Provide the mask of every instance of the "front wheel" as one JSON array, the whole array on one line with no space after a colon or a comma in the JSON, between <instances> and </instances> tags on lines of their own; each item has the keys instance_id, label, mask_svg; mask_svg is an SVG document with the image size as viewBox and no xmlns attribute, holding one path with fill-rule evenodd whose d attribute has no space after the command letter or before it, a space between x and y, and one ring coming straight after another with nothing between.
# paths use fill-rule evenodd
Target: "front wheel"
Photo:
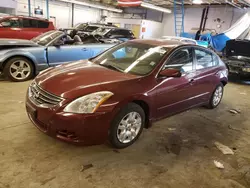
<instances>
[{"instance_id":1,"label":"front wheel","mask_svg":"<svg viewBox=\"0 0 250 188\"><path fill-rule=\"evenodd\" d=\"M16 57L9 59L4 68L4 75L9 79L16 82L19 82L28 80L32 78L34 74L34 70L32 62L31 63L28 59L21 57Z\"/></svg>"},{"instance_id":2,"label":"front wheel","mask_svg":"<svg viewBox=\"0 0 250 188\"><path fill-rule=\"evenodd\" d=\"M222 99L224 90L224 87L222 83L218 85L215 89L210 99L208 106L208 108L212 109L217 107L220 103Z\"/></svg>"},{"instance_id":3,"label":"front wheel","mask_svg":"<svg viewBox=\"0 0 250 188\"><path fill-rule=\"evenodd\" d=\"M143 109L138 105L134 103L129 103L129 104L122 108L118 114L116 116L112 122L109 132L109 140L112 146L119 149L127 147L133 144L139 137L144 127L145 123L145 113Z\"/></svg>"}]
</instances>

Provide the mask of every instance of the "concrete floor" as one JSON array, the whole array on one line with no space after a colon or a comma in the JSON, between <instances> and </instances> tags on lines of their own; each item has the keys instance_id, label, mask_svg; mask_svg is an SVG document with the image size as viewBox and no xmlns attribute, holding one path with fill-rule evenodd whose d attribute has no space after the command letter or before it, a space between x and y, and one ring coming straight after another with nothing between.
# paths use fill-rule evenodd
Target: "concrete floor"
<instances>
[{"instance_id":1,"label":"concrete floor","mask_svg":"<svg viewBox=\"0 0 250 188\"><path fill-rule=\"evenodd\" d=\"M106 145L87 147L77 147L49 137L38 131L29 120L26 114L24 106L24 98L29 82L17 83L1 81L0 86L0 188L38 188L43 187L64 188L123 188L127 187L160 188L215 188L219 187L226 188L250 188L250 182L250 107L250 87L245 83L229 83L225 89L224 99L219 107L213 110L202 108L194 109L155 123L151 129L145 130L138 141L128 148L117 151ZM218 141L234 149L235 155L223 155L214 145L214 141ZM221 170L214 166L213 159L224 163L225 169ZM241 109L241 113L234 115L228 111L233 108ZM90 165L94 166L81 172L82 165Z\"/></svg>"}]
</instances>

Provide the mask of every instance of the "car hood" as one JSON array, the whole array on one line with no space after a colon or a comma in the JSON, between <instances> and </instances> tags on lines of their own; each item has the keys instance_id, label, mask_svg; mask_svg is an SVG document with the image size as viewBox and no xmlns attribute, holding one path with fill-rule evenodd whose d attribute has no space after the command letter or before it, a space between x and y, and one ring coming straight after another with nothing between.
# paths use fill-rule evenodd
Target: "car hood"
<instances>
[{"instance_id":1,"label":"car hood","mask_svg":"<svg viewBox=\"0 0 250 188\"><path fill-rule=\"evenodd\" d=\"M116 82L120 82L129 80L137 78L138 76L127 74L106 68L99 65L93 63L87 60L82 60L76 62L64 64L65 65L60 65L54 68L50 68L46 70L37 76L35 80L38 85L46 91L58 96L65 98L74 98L90 93L96 92L102 90L107 90L112 91L112 89L107 86Z\"/></svg>"},{"instance_id":2,"label":"car hood","mask_svg":"<svg viewBox=\"0 0 250 188\"><path fill-rule=\"evenodd\" d=\"M22 46L37 46L39 45L30 40L13 39L6 39L2 38L1 40L0 38L0 46L4 46L8 45L12 46L16 45L15 46L19 45Z\"/></svg>"}]
</instances>

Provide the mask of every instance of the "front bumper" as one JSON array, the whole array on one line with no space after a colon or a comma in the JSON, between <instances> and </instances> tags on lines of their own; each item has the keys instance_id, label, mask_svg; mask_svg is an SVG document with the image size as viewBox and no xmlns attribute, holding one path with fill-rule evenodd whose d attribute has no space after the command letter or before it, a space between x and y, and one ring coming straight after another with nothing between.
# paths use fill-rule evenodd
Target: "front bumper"
<instances>
[{"instance_id":1,"label":"front bumper","mask_svg":"<svg viewBox=\"0 0 250 188\"><path fill-rule=\"evenodd\" d=\"M250 76L250 63L248 62L246 62L238 60L229 60L228 59L227 64L229 71L229 73L233 74L237 74L246 76Z\"/></svg>"},{"instance_id":2,"label":"front bumper","mask_svg":"<svg viewBox=\"0 0 250 188\"><path fill-rule=\"evenodd\" d=\"M33 124L42 132L52 137L68 142L79 145L93 145L100 144L104 143L107 139L109 126L111 122L111 112L104 113L104 112L100 113L88 114L76 114L63 112L55 109L38 107L27 97L26 100L26 110L29 117Z\"/></svg>"}]
</instances>

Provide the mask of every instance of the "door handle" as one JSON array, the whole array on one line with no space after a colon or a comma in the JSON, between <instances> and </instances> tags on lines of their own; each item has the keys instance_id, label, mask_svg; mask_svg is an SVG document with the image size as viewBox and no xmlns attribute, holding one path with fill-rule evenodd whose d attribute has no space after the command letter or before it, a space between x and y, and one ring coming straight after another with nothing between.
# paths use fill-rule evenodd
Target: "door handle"
<instances>
[{"instance_id":1,"label":"door handle","mask_svg":"<svg viewBox=\"0 0 250 188\"><path fill-rule=\"evenodd\" d=\"M87 48L82 48L82 51L87 51Z\"/></svg>"},{"instance_id":2,"label":"door handle","mask_svg":"<svg viewBox=\"0 0 250 188\"><path fill-rule=\"evenodd\" d=\"M189 79L189 83L193 83L195 81L192 77L192 79Z\"/></svg>"}]
</instances>

